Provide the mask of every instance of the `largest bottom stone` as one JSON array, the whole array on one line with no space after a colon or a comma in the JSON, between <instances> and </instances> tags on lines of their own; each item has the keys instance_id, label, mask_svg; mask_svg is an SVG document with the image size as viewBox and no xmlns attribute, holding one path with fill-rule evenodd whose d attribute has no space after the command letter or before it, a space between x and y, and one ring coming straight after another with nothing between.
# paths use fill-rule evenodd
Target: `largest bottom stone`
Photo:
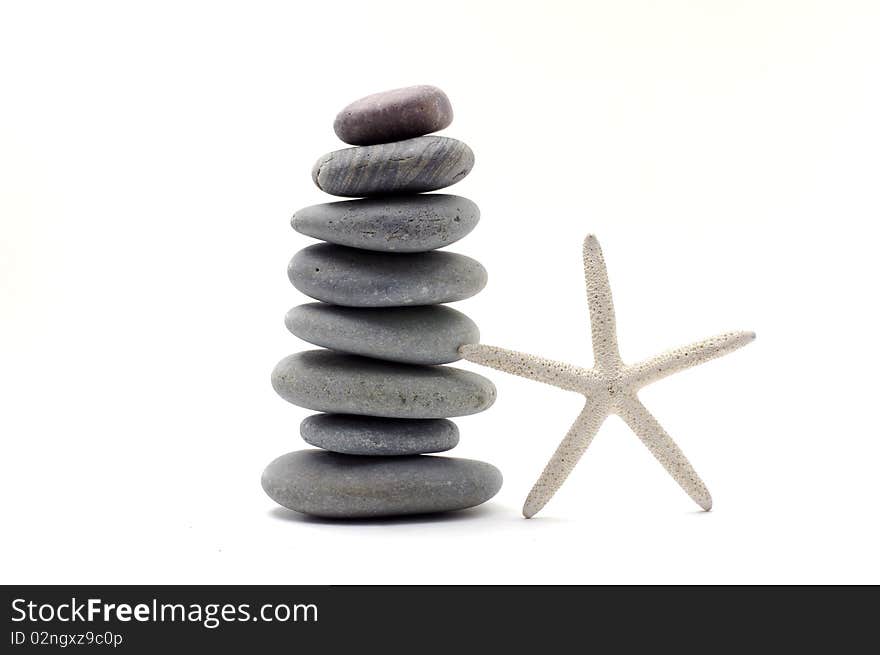
<instances>
[{"instance_id":1,"label":"largest bottom stone","mask_svg":"<svg viewBox=\"0 0 880 655\"><path fill-rule=\"evenodd\" d=\"M262 487L272 499L284 507L310 515L338 518L376 517L451 511L476 506L492 498L500 489L502 482L501 472L490 464L474 460L436 456L370 457L347 455L318 450L301 450L281 456L267 466L262 477Z\"/></svg>"}]
</instances>

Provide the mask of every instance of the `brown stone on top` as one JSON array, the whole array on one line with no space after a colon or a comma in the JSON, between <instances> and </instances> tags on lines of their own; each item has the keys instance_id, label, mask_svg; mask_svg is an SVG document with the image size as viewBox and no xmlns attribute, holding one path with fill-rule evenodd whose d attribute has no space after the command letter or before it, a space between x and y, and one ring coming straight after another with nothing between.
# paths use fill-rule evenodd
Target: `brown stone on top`
<instances>
[{"instance_id":1,"label":"brown stone on top","mask_svg":"<svg viewBox=\"0 0 880 655\"><path fill-rule=\"evenodd\" d=\"M403 140L431 133L446 128L452 122L453 112L449 99L443 91L436 87L428 85L418 85L391 90L370 95L351 103L338 114L334 122L334 131L341 140L352 145L371 145Z\"/></svg>"}]
</instances>

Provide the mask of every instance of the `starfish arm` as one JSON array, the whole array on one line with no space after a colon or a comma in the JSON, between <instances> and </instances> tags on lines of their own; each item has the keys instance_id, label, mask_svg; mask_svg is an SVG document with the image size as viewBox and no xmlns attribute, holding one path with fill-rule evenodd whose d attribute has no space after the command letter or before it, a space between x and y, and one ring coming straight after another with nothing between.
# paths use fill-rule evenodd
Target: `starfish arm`
<instances>
[{"instance_id":1,"label":"starfish arm","mask_svg":"<svg viewBox=\"0 0 880 655\"><path fill-rule=\"evenodd\" d=\"M687 494L705 511L709 511L713 505L710 493L681 450L635 395L628 394L621 399L616 411Z\"/></svg>"},{"instance_id":2,"label":"starfish arm","mask_svg":"<svg viewBox=\"0 0 880 655\"><path fill-rule=\"evenodd\" d=\"M523 506L523 515L527 518L531 518L545 506L564 482L590 444L608 414L608 408L605 403L588 401L586 405L558 447L530 492Z\"/></svg>"},{"instance_id":3,"label":"starfish arm","mask_svg":"<svg viewBox=\"0 0 880 655\"><path fill-rule=\"evenodd\" d=\"M639 388L678 372L732 352L752 342L755 338L755 332L727 332L699 342L675 349L630 367L627 371L627 376L632 383Z\"/></svg>"},{"instance_id":4,"label":"starfish arm","mask_svg":"<svg viewBox=\"0 0 880 655\"><path fill-rule=\"evenodd\" d=\"M583 245L583 253L586 287L591 325L593 352L597 368L611 369L620 364L620 359L616 329L616 322L611 290L603 255L597 239L594 235L587 235Z\"/></svg>"},{"instance_id":5,"label":"starfish arm","mask_svg":"<svg viewBox=\"0 0 880 655\"><path fill-rule=\"evenodd\" d=\"M571 391L587 393L598 385L598 378L592 371L569 364L484 344L468 344L459 348L459 352L466 360L502 371Z\"/></svg>"}]
</instances>

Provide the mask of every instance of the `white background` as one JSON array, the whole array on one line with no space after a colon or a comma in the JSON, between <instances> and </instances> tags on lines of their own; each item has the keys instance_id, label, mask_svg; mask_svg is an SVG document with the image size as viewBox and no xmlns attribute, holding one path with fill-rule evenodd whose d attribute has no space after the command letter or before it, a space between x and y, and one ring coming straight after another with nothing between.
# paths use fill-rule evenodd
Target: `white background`
<instances>
[{"instance_id":1,"label":"white background","mask_svg":"<svg viewBox=\"0 0 880 655\"><path fill-rule=\"evenodd\" d=\"M4 2L0 5L0 515L0 579L5 583L427 583L880 582L877 299L880 148L880 5L872 2L335 2L228 3ZM484 342L588 365L591 360L580 256L583 235L595 231L603 245L615 296L622 353L628 362L729 329L753 329L759 339L741 351L658 383L642 392L643 400L682 447L713 493L715 510L702 514L618 418L609 419L565 486L535 520L522 520L519 507L580 407L578 396L492 371L499 401L482 415L460 419L462 444L451 454L488 460L503 469L505 485L483 508L442 518L341 524L306 519L274 507L258 484L265 463L301 446L297 424L308 412L281 401L270 388L269 373L279 358L307 347L284 330L283 314L304 299L286 281L287 260L311 240L292 231L288 217L300 206L331 200L309 180L313 160L342 145L331 132L334 115L348 102L371 92L416 83L437 84L449 94L457 115L445 133L470 143L478 159L471 176L450 190L478 201L483 217L474 233L450 249L480 258L491 274L484 293L457 306L480 323Z\"/></svg>"}]
</instances>

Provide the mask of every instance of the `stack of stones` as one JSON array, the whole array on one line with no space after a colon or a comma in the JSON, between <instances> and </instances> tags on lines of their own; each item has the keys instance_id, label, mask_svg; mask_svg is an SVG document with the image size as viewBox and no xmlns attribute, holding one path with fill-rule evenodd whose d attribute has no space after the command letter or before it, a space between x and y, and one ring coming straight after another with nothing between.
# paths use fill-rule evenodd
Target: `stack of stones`
<instances>
[{"instance_id":1,"label":"stack of stones","mask_svg":"<svg viewBox=\"0 0 880 655\"><path fill-rule=\"evenodd\" d=\"M286 326L299 338L323 348L285 357L274 369L271 383L280 396L293 404L323 413L307 417L300 426L302 439L322 450L301 450L278 457L264 471L261 484L268 495L282 506L307 514L343 518L417 514L462 509L483 503L499 491L503 478L495 466L474 460L424 455L452 449L459 441L458 427L447 418L482 412L494 403L496 392L491 381L475 373L442 365L459 359L459 346L480 341L478 327L465 315L443 304L472 297L486 285L487 273L477 261L459 254L436 251L468 235L480 218L474 202L454 195L424 193L448 187L468 175L475 160L469 147L458 140L430 134L451 124L453 111L446 95L434 86L416 86L375 94L352 103L338 114L333 128L341 140L354 146L321 156L311 172L315 185L329 194L358 199L310 206L297 212L291 222L297 231L325 242L302 249L292 259L287 270L294 288L319 301L293 308L286 316Z\"/></svg>"}]
</instances>

